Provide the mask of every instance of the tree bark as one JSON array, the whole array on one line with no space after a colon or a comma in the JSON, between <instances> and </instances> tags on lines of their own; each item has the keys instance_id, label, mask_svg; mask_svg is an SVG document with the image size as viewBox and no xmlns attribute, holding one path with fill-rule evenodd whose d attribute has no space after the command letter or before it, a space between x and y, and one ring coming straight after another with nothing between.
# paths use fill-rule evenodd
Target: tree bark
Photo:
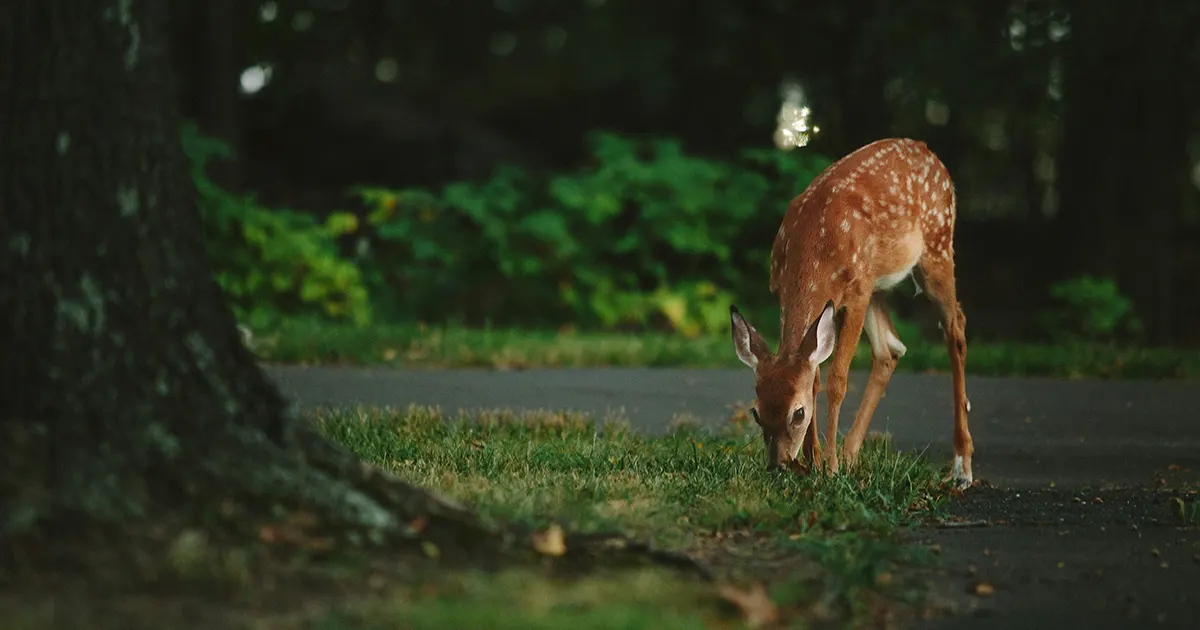
<instances>
[{"instance_id":1,"label":"tree bark","mask_svg":"<svg viewBox=\"0 0 1200 630\"><path fill-rule=\"evenodd\" d=\"M484 523L470 510L373 468L325 439L292 411L242 343L234 319L212 275L184 159L162 3L157 0L111 0L84 12L67 0L16 0L0 7L0 205L0 278L0 307L7 317L0 330L6 392L0 400L0 539L92 523L120 526L139 519L203 517L230 503L259 507L269 519L275 507L315 516L316 527L379 543L435 543L444 559L468 560L476 566L535 557L526 527ZM581 568L600 560L649 561L708 573L688 558L655 550L619 535L567 535L567 566Z\"/></svg>"},{"instance_id":2,"label":"tree bark","mask_svg":"<svg viewBox=\"0 0 1200 630\"><path fill-rule=\"evenodd\" d=\"M0 532L15 533L55 520L82 518L112 522L228 499L311 510L330 523L385 535L402 533L411 515L433 515L447 534L485 541L492 535L468 512L359 464L353 456L323 440L294 414L242 344L232 314L212 276L180 143L180 125L163 13L167 4L152 0L114 0L85 8L63 0L17 0L0 7L0 138L0 200L1 204L0 307L6 316L0 331L7 393L0 400Z\"/></svg>"}]
</instances>

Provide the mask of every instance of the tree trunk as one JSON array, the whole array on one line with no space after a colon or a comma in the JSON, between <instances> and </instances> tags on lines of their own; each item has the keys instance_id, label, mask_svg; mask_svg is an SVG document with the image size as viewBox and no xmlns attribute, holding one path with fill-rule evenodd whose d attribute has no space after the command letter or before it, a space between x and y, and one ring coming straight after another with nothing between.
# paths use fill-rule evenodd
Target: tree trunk
<instances>
[{"instance_id":1,"label":"tree trunk","mask_svg":"<svg viewBox=\"0 0 1200 630\"><path fill-rule=\"evenodd\" d=\"M6 393L0 400L0 539L92 523L120 526L139 519L206 518L228 504L256 507L270 520L275 507L315 516L313 527L379 543L435 543L444 559L468 560L475 565L534 557L525 526L483 524L471 511L370 467L326 440L294 414L242 344L232 314L212 276L184 160L163 12L167 4L154 0L113 0L86 13L66 0L16 0L0 7L0 114L0 205L0 278L0 307L7 317L0 331ZM567 553L558 560L578 569L599 560L648 561L706 572L692 561L615 535L567 535Z\"/></svg>"},{"instance_id":2,"label":"tree trunk","mask_svg":"<svg viewBox=\"0 0 1200 630\"><path fill-rule=\"evenodd\" d=\"M443 534L488 540L490 534L467 512L361 466L354 457L323 440L292 412L240 341L234 318L212 276L180 144L180 126L163 18L166 3L150 0L114 0L87 8L62 0L17 0L0 7L0 58L5 60L0 81L0 190L2 246L0 250L0 308L6 314L0 337L6 359L5 394L0 400L1 534L27 530L44 521L81 518L112 522L231 499L258 505L302 507L323 517L323 522L389 535L402 532L412 514L434 514L444 527Z\"/></svg>"},{"instance_id":3,"label":"tree trunk","mask_svg":"<svg viewBox=\"0 0 1200 630\"><path fill-rule=\"evenodd\" d=\"M1063 209L1056 234L1072 271L1114 276L1123 292L1131 296L1153 342L1169 341L1173 327L1172 306L1175 228L1184 200L1188 161L1186 131L1190 115L1188 55L1195 45L1200 12L1186 3L1135 3L1118 13L1098 11L1090 2L1076 2L1072 8L1072 31L1066 59L1066 105L1061 187Z\"/></svg>"}]
</instances>

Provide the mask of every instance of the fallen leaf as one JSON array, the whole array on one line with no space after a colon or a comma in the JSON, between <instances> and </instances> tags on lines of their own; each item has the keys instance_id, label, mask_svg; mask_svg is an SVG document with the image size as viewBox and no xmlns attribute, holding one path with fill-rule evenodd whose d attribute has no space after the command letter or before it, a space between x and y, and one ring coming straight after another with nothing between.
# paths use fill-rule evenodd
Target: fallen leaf
<instances>
[{"instance_id":1,"label":"fallen leaf","mask_svg":"<svg viewBox=\"0 0 1200 630\"><path fill-rule=\"evenodd\" d=\"M1182 471L1186 471L1190 470L1180 465L1174 464L1170 464L1165 468L1169 471L1181 472Z\"/></svg>"},{"instance_id":2,"label":"fallen leaf","mask_svg":"<svg viewBox=\"0 0 1200 630\"><path fill-rule=\"evenodd\" d=\"M972 593L979 597L989 597L995 594L995 589L992 584L985 582L978 582L972 589Z\"/></svg>"},{"instance_id":3,"label":"fallen leaf","mask_svg":"<svg viewBox=\"0 0 1200 630\"><path fill-rule=\"evenodd\" d=\"M743 589L730 585L723 585L719 592L721 597L735 606L739 609L748 627L755 628L778 621L778 611L775 605L770 599L761 583L756 583L747 589Z\"/></svg>"},{"instance_id":4,"label":"fallen leaf","mask_svg":"<svg viewBox=\"0 0 1200 630\"><path fill-rule=\"evenodd\" d=\"M260 540L268 544L274 542L280 538L279 528L274 526L265 525L260 528L259 535Z\"/></svg>"},{"instance_id":5,"label":"fallen leaf","mask_svg":"<svg viewBox=\"0 0 1200 630\"><path fill-rule=\"evenodd\" d=\"M565 537L562 528L557 524L551 524L545 531L535 531L531 536L532 545L536 551L544 555L555 556L563 556L566 552Z\"/></svg>"},{"instance_id":6,"label":"fallen leaf","mask_svg":"<svg viewBox=\"0 0 1200 630\"><path fill-rule=\"evenodd\" d=\"M307 537L298 541L298 543L301 547L316 551L326 551L332 549L335 545L333 538L323 537Z\"/></svg>"}]
</instances>

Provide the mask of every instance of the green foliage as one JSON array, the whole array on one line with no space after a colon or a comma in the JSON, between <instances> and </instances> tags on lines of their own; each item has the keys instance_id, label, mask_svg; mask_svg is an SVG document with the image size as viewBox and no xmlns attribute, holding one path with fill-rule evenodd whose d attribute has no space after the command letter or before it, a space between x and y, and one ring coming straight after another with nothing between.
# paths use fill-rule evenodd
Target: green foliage
<instances>
[{"instance_id":1,"label":"green foliage","mask_svg":"<svg viewBox=\"0 0 1200 630\"><path fill-rule=\"evenodd\" d=\"M1140 335L1144 330L1141 322L1135 315L1132 301L1121 293L1115 281L1110 278L1100 278L1086 275L1056 283L1051 286L1050 292L1058 306L1048 310L1041 316L1043 324L1057 337L1069 340L1081 340L1098 341L1110 339L1122 333Z\"/></svg>"},{"instance_id":2,"label":"green foliage","mask_svg":"<svg viewBox=\"0 0 1200 630\"><path fill-rule=\"evenodd\" d=\"M256 327L268 326L286 316L315 314L360 325L370 322L371 312L368 293L357 265L338 254L336 236L356 230L357 218L351 214L333 214L323 225L310 215L260 206L252 196L238 196L221 189L206 174L206 165L215 158L231 158L231 151L224 143L201 135L193 122L183 128L183 148L191 163L191 174L198 196L198 205L208 248L215 270L217 280L239 320Z\"/></svg>"},{"instance_id":3,"label":"green foliage","mask_svg":"<svg viewBox=\"0 0 1200 630\"><path fill-rule=\"evenodd\" d=\"M252 349L264 360L284 364L310 363L452 368L479 367L495 369L572 368L611 366L722 368L745 369L734 355L727 330L690 339L676 333L564 332L494 328L482 330L458 327L388 324L364 327L291 319L272 329L256 331ZM968 373L980 376L1050 376L1068 378L1193 378L1200 374L1200 355L1191 349L1122 347L1112 343L1076 342L1046 344L976 341L969 344ZM895 321L908 349L896 368L904 372L950 371L950 360L943 340L922 338L911 324ZM851 368L865 370L870 368L869 345L861 339Z\"/></svg>"},{"instance_id":4,"label":"green foliage","mask_svg":"<svg viewBox=\"0 0 1200 630\"><path fill-rule=\"evenodd\" d=\"M807 153L747 152L735 163L686 155L678 140L641 140L600 132L590 138L593 162L587 169L541 178L512 167L498 169L488 181L451 183L437 194L422 190L353 189L352 194L366 206L359 229L347 231L358 237L357 255L372 291L388 311L409 318L449 321L574 325L612 329L654 327L693 336L722 330L727 324L728 305L735 300L748 303L747 310L772 308L766 286L769 251L777 223L788 202L831 162Z\"/></svg>"}]
</instances>

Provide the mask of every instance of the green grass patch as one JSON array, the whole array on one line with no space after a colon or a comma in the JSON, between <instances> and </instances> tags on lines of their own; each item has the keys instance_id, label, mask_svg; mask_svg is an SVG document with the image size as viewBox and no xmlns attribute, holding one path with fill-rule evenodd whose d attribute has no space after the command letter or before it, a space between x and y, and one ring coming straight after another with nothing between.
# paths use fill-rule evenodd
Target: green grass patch
<instances>
[{"instance_id":1,"label":"green grass patch","mask_svg":"<svg viewBox=\"0 0 1200 630\"><path fill-rule=\"evenodd\" d=\"M712 606L703 589L680 580L664 570L647 570L590 576L577 580L554 580L527 571L513 570L494 575L471 572L450 574L418 587L401 587L384 599L357 602L335 607L308 625L309 630L356 630L474 628L493 630L549 630L569 627L582 630L616 628L636 630L655 630L659 628L703 630L713 621Z\"/></svg>"},{"instance_id":2,"label":"green grass patch","mask_svg":"<svg viewBox=\"0 0 1200 630\"><path fill-rule=\"evenodd\" d=\"M446 368L465 367L508 369L553 367L568 368L612 366L684 367L699 368L740 368L727 335L688 338L681 335L654 333L635 334L471 329L456 327L429 327L413 325L382 325L363 327L290 319L275 329L255 332L253 348L264 361L289 364L329 364L384 365L407 368ZM1172 348L1131 348L1099 343L1076 342L1058 345L981 342L968 344L968 371L974 375L1127 378L1193 378L1200 375L1200 351ZM899 361L897 370L915 372L948 371L950 362L943 342L909 337L905 339L909 352ZM869 351L865 342L859 345L853 367L863 369L869 367Z\"/></svg>"},{"instance_id":3,"label":"green grass patch","mask_svg":"<svg viewBox=\"0 0 1200 630\"><path fill-rule=\"evenodd\" d=\"M503 411L448 417L436 409L413 407L401 412L368 408L322 411L315 415L321 431L362 458L409 481L468 504L487 520L544 527L555 523L576 532L620 532L694 556L730 580L761 580L768 585L769 607L811 617L821 610L844 619L868 616L879 596L891 602L914 600L920 590L894 577L898 566L924 559L900 543L900 530L939 510L949 490L940 480L944 474L920 457L895 450L887 439L875 435L864 444L858 468L836 476L779 474L765 471L757 426L743 421L732 422L720 433L699 432L683 424L667 436L642 436L620 421L595 422L587 416L554 412L509 413ZM574 627L697 627L717 611L709 588L674 577L651 580L656 586L630 588L642 577L637 574L552 583L530 574L510 581L457 576L435 596L404 599L403 627L479 627L504 615L520 615L512 627L560 627L570 619ZM331 614L328 628L375 628L365 621L397 602L371 604L370 612L346 610ZM705 596L706 606L677 605Z\"/></svg>"}]
</instances>

